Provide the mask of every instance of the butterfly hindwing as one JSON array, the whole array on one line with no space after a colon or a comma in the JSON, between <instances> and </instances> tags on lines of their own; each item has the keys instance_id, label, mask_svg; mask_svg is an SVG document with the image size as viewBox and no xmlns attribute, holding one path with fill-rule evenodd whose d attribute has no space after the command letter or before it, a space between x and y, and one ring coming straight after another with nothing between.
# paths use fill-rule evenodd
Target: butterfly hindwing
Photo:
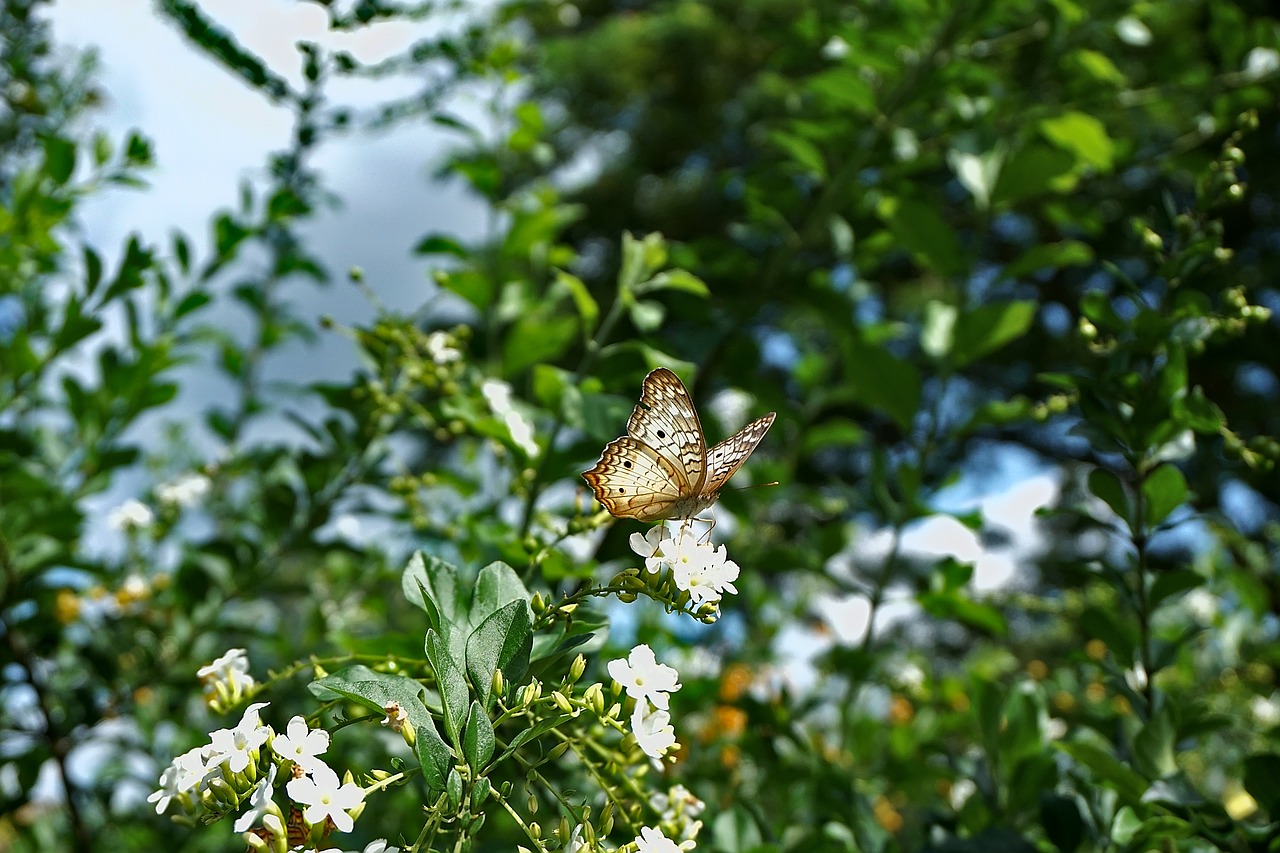
<instances>
[{"instance_id":1,"label":"butterfly hindwing","mask_svg":"<svg viewBox=\"0 0 1280 853\"><path fill-rule=\"evenodd\" d=\"M727 482L751 454L767 432L775 418L775 413L770 413L765 416L749 424L737 433L714 446L707 454L707 470L705 482L701 491L705 494L714 494Z\"/></svg>"},{"instance_id":2,"label":"butterfly hindwing","mask_svg":"<svg viewBox=\"0 0 1280 853\"><path fill-rule=\"evenodd\" d=\"M627 426L627 433L655 450L670 463L686 496L700 492L707 469L707 459L704 435L694 404L683 384L673 372L665 368L658 368L645 377L640 402L634 409Z\"/></svg>"},{"instance_id":3,"label":"butterfly hindwing","mask_svg":"<svg viewBox=\"0 0 1280 853\"><path fill-rule=\"evenodd\" d=\"M673 507L688 495L682 493L678 473L667 459L643 442L630 436L625 436L608 443L595 467L582 474L598 499L614 517L635 518L642 521L650 521L668 517Z\"/></svg>"}]
</instances>

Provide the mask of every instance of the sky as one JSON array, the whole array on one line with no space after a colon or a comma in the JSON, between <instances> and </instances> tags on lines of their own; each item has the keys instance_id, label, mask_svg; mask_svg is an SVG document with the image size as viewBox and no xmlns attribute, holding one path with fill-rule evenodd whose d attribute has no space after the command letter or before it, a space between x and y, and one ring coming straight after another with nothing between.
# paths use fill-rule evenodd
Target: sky
<instances>
[{"instance_id":1,"label":"sky","mask_svg":"<svg viewBox=\"0 0 1280 853\"><path fill-rule=\"evenodd\" d=\"M149 190L118 189L90 198L80 211L85 235L105 258L114 258L131 232L166 247L173 228L183 231L196 247L208 247L209 220L216 211L236 206L241 182L263 183L268 154L288 146L292 117L191 46L177 28L154 13L152 0L56 0L50 14L55 42L65 47L94 50L98 53L104 105L91 119L119 144L131 130L139 129L152 140L157 167L148 172ZM307 317L331 314L341 321L367 319L373 312L356 289L346 284L346 271L361 266L371 286L390 308L416 308L433 289L425 262L410 256L410 248L427 232L442 230L470 239L481 233L485 209L456 184L433 183L428 175L452 140L433 127L421 123L377 135L357 134L324 142L315 161L328 188L343 199L342 209L323 212L307 231L312 247L328 265L336 283L298 303ZM293 0L203 0L201 7L278 73L299 85L302 72L295 44L301 39L348 50L367 62L393 53L431 32L427 23L385 22L354 34L329 34L325 14L318 6ZM345 375L355 364L349 344L333 333L316 346L287 353L276 369L298 381ZM331 89L336 96L356 105L372 104L372 88L345 81ZM380 98L409 91L403 83L399 93L380 82Z\"/></svg>"}]
</instances>

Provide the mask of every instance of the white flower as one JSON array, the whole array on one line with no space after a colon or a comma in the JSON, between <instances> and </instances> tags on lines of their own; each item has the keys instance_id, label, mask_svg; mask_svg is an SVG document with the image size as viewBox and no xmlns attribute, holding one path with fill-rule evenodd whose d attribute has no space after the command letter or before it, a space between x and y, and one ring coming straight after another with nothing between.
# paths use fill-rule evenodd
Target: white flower
<instances>
[{"instance_id":1,"label":"white flower","mask_svg":"<svg viewBox=\"0 0 1280 853\"><path fill-rule=\"evenodd\" d=\"M109 526L120 531L133 531L146 529L151 526L154 521L154 514L148 506L136 499L129 499L108 514L106 521Z\"/></svg>"},{"instance_id":2,"label":"white flower","mask_svg":"<svg viewBox=\"0 0 1280 853\"><path fill-rule=\"evenodd\" d=\"M402 707L399 702L394 700L386 703L384 709L386 716L381 722L382 725L390 728L393 732L400 733L407 718L407 710Z\"/></svg>"},{"instance_id":3,"label":"white flower","mask_svg":"<svg viewBox=\"0 0 1280 853\"><path fill-rule=\"evenodd\" d=\"M273 791L278 769L277 765L273 764L269 768L268 775L260 780L251 793L249 799L249 807L234 824L233 830L238 833L245 832L264 818L272 804Z\"/></svg>"},{"instance_id":4,"label":"white flower","mask_svg":"<svg viewBox=\"0 0 1280 853\"><path fill-rule=\"evenodd\" d=\"M1256 80L1270 75L1280 68L1280 53L1270 48L1256 47L1249 51L1245 58L1243 71L1246 77Z\"/></svg>"},{"instance_id":5,"label":"white flower","mask_svg":"<svg viewBox=\"0 0 1280 853\"><path fill-rule=\"evenodd\" d=\"M689 593L691 601L695 608L706 602L715 603L719 602L724 592L738 592L732 582L741 574L737 564L727 559L724 547L714 548L709 545L698 545L691 553L683 552L672 565L672 577L678 588Z\"/></svg>"},{"instance_id":6,"label":"white flower","mask_svg":"<svg viewBox=\"0 0 1280 853\"><path fill-rule=\"evenodd\" d=\"M652 574L659 572L665 560L662 551L662 545L669 541L665 525L660 524L651 528L644 535L638 532L632 533L629 539L629 543L633 551L639 556L644 558L646 571Z\"/></svg>"},{"instance_id":7,"label":"white flower","mask_svg":"<svg viewBox=\"0 0 1280 853\"><path fill-rule=\"evenodd\" d=\"M627 694L641 705L647 700L657 708L666 710L669 706L669 693L680 689L679 674L673 667L658 663L652 649L645 643L633 648L627 659L618 659L610 662L607 667L611 677L626 689Z\"/></svg>"},{"instance_id":8,"label":"white flower","mask_svg":"<svg viewBox=\"0 0 1280 853\"><path fill-rule=\"evenodd\" d=\"M427 353L435 364L442 365L459 360L462 354L459 350L452 346L452 339L448 334L442 331L436 331L427 336L426 349Z\"/></svg>"},{"instance_id":9,"label":"white flower","mask_svg":"<svg viewBox=\"0 0 1280 853\"><path fill-rule=\"evenodd\" d=\"M1145 690L1148 685L1149 681L1148 675L1145 668L1141 662L1135 662L1133 668L1126 670L1123 675L1126 683L1133 691L1138 692Z\"/></svg>"},{"instance_id":10,"label":"white flower","mask_svg":"<svg viewBox=\"0 0 1280 853\"><path fill-rule=\"evenodd\" d=\"M489 379L482 383L481 392L494 414L503 420L514 443L528 456L537 456L538 450L532 427L514 406L512 399L512 390L510 385L501 380Z\"/></svg>"},{"instance_id":11,"label":"white flower","mask_svg":"<svg viewBox=\"0 0 1280 853\"><path fill-rule=\"evenodd\" d=\"M955 811L959 811L965 803L977 790L976 785L972 780L966 778L955 781L950 788L949 797L950 804Z\"/></svg>"},{"instance_id":12,"label":"white flower","mask_svg":"<svg viewBox=\"0 0 1280 853\"><path fill-rule=\"evenodd\" d=\"M203 682L207 680L227 680L234 673L248 673L249 663L246 650L242 648L235 648L229 650L210 664L204 666L197 670L197 676Z\"/></svg>"},{"instance_id":13,"label":"white flower","mask_svg":"<svg viewBox=\"0 0 1280 853\"><path fill-rule=\"evenodd\" d=\"M295 802L306 806L303 815L305 821L312 826L320 824L330 818L340 832L350 832L355 822L346 811L356 808L364 800L364 791L352 781L342 784L334 771L323 764L317 764L307 776L291 780L285 787L289 795Z\"/></svg>"},{"instance_id":14,"label":"white flower","mask_svg":"<svg viewBox=\"0 0 1280 853\"><path fill-rule=\"evenodd\" d=\"M842 59L848 55L850 51L850 46L844 39L838 36L832 36L824 45L821 49L820 53L823 58L834 61Z\"/></svg>"},{"instance_id":15,"label":"white flower","mask_svg":"<svg viewBox=\"0 0 1280 853\"><path fill-rule=\"evenodd\" d=\"M197 788L209 775L209 769L206 765L204 748L197 747L173 759L171 763L162 773L159 779L160 788L147 797L147 801L155 803L157 814L165 813L172 799L186 792Z\"/></svg>"},{"instance_id":16,"label":"white flower","mask_svg":"<svg viewBox=\"0 0 1280 853\"><path fill-rule=\"evenodd\" d=\"M292 718L287 725L286 734L276 736L271 743L272 751L281 757L292 761L305 769L309 769L316 762L316 757L326 751L330 742L330 733L323 729L310 730L303 716L298 715Z\"/></svg>"},{"instance_id":17,"label":"white flower","mask_svg":"<svg viewBox=\"0 0 1280 853\"><path fill-rule=\"evenodd\" d=\"M388 847L388 842L384 839L376 839L368 844L361 853L399 853L399 847Z\"/></svg>"},{"instance_id":18,"label":"white flower","mask_svg":"<svg viewBox=\"0 0 1280 853\"><path fill-rule=\"evenodd\" d=\"M705 803L692 794L683 784L676 784L666 793L657 793L652 796L650 802L655 811L659 812L664 822L672 822L682 815L686 817L695 818L705 810Z\"/></svg>"},{"instance_id":19,"label":"white flower","mask_svg":"<svg viewBox=\"0 0 1280 853\"><path fill-rule=\"evenodd\" d=\"M583 840L582 835L583 828L581 824L574 828L563 850L563 853L587 853L590 849L587 843Z\"/></svg>"},{"instance_id":20,"label":"white flower","mask_svg":"<svg viewBox=\"0 0 1280 853\"><path fill-rule=\"evenodd\" d=\"M659 829L648 827L644 827L634 841L637 847L637 853L678 853L686 849L692 849L693 845L690 841L684 843L689 846L678 844L669 838Z\"/></svg>"},{"instance_id":21,"label":"white flower","mask_svg":"<svg viewBox=\"0 0 1280 853\"><path fill-rule=\"evenodd\" d=\"M647 703L641 702L636 707L631 718L632 731L643 752L655 761L662 758L666 751L676 744L676 737L669 712L665 710L649 710Z\"/></svg>"},{"instance_id":22,"label":"white flower","mask_svg":"<svg viewBox=\"0 0 1280 853\"><path fill-rule=\"evenodd\" d=\"M211 734L211 744L215 759L210 763L217 764L225 763L232 773L242 773L250 762L256 760L258 751L271 734L271 728L260 723L259 710L270 703L252 703L246 710L239 724L233 729L221 729Z\"/></svg>"},{"instance_id":23,"label":"white flower","mask_svg":"<svg viewBox=\"0 0 1280 853\"><path fill-rule=\"evenodd\" d=\"M1132 46L1143 47L1151 43L1152 39L1152 34L1149 28L1135 16L1129 15L1117 20L1115 30L1120 40Z\"/></svg>"},{"instance_id":24,"label":"white flower","mask_svg":"<svg viewBox=\"0 0 1280 853\"><path fill-rule=\"evenodd\" d=\"M1250 702L1250 711L1257 723L1264 727L1272 727L1280 723L1280 701L1278 701L1274 692L1271 697L1255 696Z\"/></svg>"},{"instance_id":25,"label":"white flower","mask_svg":"<svg viewBox=\"0 0 1280 853\"><path fill-rule=\"evenodd\" d=\"M196 505L209 491L211 487L211 482L208 477L197 473L185 473L169 483L159 485L156 489L156 497L162 503L180 507L190 507Z\"/></svg>"}]
</instances>

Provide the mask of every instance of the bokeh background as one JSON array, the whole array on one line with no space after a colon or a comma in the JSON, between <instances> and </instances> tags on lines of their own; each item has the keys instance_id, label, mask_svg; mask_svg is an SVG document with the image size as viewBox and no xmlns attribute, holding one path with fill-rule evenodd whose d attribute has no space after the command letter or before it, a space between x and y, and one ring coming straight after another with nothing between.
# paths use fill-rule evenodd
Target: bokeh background
<instances>
[{"instance_id":1,"label":"bokeh background","mask_svg":"<svg viewBox=\"0 0 1280 853\"><path fill-rule=\"evenodd\" d=\"M647 370L671 365L688 381L713 441L766 410L780 417L736 484L780 482L722 497L715 531L744 572L717 625L699 626L641 602L605 605L592 668L643 640L680 667L685 687L674 699L682 759L669 774L708 803L699 847L716 850L1272 850L1280 798L1275 675L1280 364L1276 351L1280 25L1267 4L1071 2L871 3L770 0L557 3L4 0L0 85L0 552L4 643L0 699L0 850L240 849L228 826L188 829L157 816L145 799L167 761L224 724L203 702L195 670L232 647L247 648L259 676L310 656L421 654L421 616L399 594L399 570L418 548L471 571L500 558L549 595L632 564L632 522L604 523L578 475L621 430ZM417 799L406 788L371 805L352 842L416 832ZM388 742L350 738L334 746L355 767L385 762ZM308 711L304 680L272 686L280 714ZM668 277L641 298L621 296L637 265ZM495 817L475 849L510 850L519 838Z\"/></svg>"}]
</instances>

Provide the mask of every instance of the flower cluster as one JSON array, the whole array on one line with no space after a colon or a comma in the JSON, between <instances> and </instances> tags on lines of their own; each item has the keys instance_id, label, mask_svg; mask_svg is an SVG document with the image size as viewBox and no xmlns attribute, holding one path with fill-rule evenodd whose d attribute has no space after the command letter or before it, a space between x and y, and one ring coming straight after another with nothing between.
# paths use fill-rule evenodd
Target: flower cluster
<instances>
[{"instance_id":1,"label":"flower cluster","mask_svg":"<svg viewBox=\"0 0 1280 853\"><path fill-rule=\"evenodd\" d=\"M708 540L699 541L691 525L684 523L674 533L663 523L649 530L647 534L633 533L629 541L634 552L645 559L645 573L656 581L665 568L679 593L686 594L693 609L705 621L713 621L719 615L719 604L724 593L737 591L733 582L739 577L740 567L728 558L725 547L712 545Z\"/></svg>"},{"instance_id":2,"label":"flower cluster","mask_svg":"<svg viewBox=\"0 0 1280 853\"><path fill-rule=\"evenodd\" d=\"M635 707L631 717L631 730L643 752L651 758L656 767L661 768L661 760L677 742L669 711L669 693L680 689L679 674L674 668L657 662L652 649L645 643L632 649L627 658L612 661L607 665L611 677L626 690L628 696L635 700Z\"/></svg>"},{"instance_id":3,"label":"flower cluster","mask_svg":"<svg viewBox=\"0 0 1280 853\"><path fill-rule=\"evenodd\" d=\"M163 814L176 802L182 810L176 821L209 823L244 808L232 828L243 835L251 850L276 853L297 849L311 849L307 846L324 838L332 827L344 832L350 831L363 807L365 792L349 776L343 779L319 757L329 748L329 733L321 729L311 730L303 717L295 716L288 723L285 734L279 734L261 721L260 713L269 703L254 703L247 708L237 726L212 732L209 743L178 756L160 775L160 787L147 798ZM273 798L278 777L282 772L289 778L284 787L307 832L302 839ZM365 853L395 853L381 841L367 848ZM223 658L239 659L233 651Z\"/></svg>"},{"instance_id":4,"label":"flower cluster","mask_svg":"<svg viewBox=\"0 0 1280 853\"><path fill-rule=\"evenodd\" d=\"M248 673L249 665L246 650L237 648L228 651L211 663L199 669L196 674L204 688L206 703L216 712L232 707L251 694L256 684L255 679Z\"/></svg>"}]
</instances>

